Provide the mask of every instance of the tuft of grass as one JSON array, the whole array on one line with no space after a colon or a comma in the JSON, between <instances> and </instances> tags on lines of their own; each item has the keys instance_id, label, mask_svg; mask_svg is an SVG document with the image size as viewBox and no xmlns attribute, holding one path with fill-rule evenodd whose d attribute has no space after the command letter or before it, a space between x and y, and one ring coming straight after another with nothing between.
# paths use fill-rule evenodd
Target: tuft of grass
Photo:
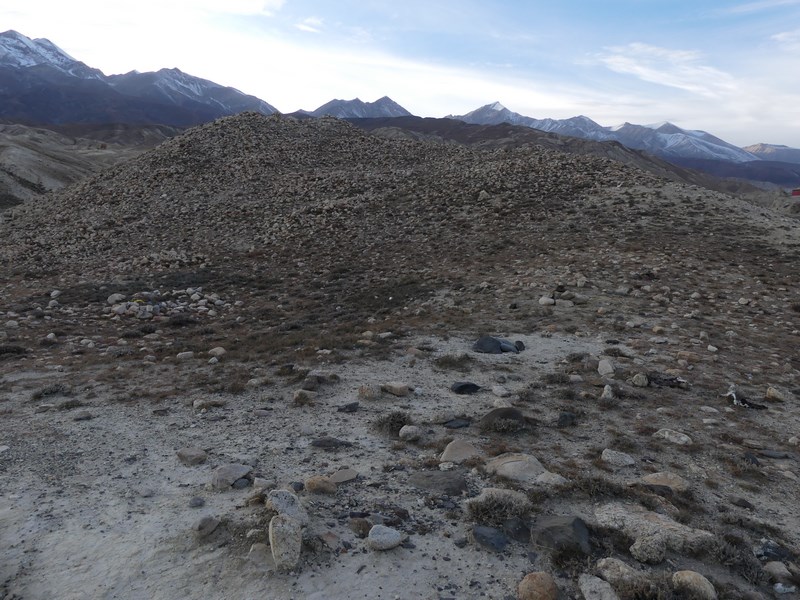
<instances>
[{"instance_id":1,"label":"tuft of grass","mask_svg":"<svg viewBox=\"0 0 800 600\"><path fill-rule=\"evenodd\" d=\"M388 435L397 436L401 428L406 425L412 424L412 419L408 412L402 411L394 411L380 416L373 422L373 427L377 430Z\"/></svg>"},{"instance_id":2,"label":"tuft of grass","mask_svg":"<svg viewBox=\"0 0 800 600\"><path fill-rule=\"evenodd\" d=\"M433 362L436 367L442 370L451 370L463 373L469 373L472 369L475 359L467 354L463 353L459 355L449 354L436 358Z\"/></svg>"},{"instance_id":3,"label":"tuft of grass","mask_svg":"<svg viewBox=\"0 0 800 600\"><path fill-rule=\"evenodd\" d=\"M35 401L47 397L59 395L67 395L72 391L67 385L60 383L54 383L39 389L32 394L31 399Z\"/></svg>"},{"instance_id":4,"label":"tuft of grass","mask_svg":"<svg viewBox=\"0 0 800 600\"><path fill-rule=\"evenodd\" d=\"M542 382L548 385L566 385L570 383L570 377L565 373L561 372L545 373L541 378Z\"/></svg>"}]
</instances>

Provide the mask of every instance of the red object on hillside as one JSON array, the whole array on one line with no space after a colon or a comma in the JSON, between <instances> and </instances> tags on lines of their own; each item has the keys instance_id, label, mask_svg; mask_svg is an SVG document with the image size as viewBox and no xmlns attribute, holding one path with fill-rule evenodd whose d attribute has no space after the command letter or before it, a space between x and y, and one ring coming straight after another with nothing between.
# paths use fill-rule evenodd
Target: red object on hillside
<instances>
[{"instance_id":1,"label":"red object on hillside","mask_svg":"<svg viewBox=\"0 0 800 600\"><path fill-rule=\"evenodd\" d=\"M792 190L792 196L800 196L800 188L798 188Z\"/></svg>"}]
</instances>

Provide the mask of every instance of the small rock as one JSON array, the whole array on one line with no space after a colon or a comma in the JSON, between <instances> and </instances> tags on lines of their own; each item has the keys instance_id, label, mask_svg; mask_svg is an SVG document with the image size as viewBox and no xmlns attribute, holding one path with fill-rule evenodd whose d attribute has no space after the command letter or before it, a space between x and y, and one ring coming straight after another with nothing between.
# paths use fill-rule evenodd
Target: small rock
<instances>
[{"instance_id":1,"label":"small rock","mask_svg":"<svg viewBox=\"0 0 800 600\"><path fill-rule=\"evenodd\" d=\"M358 411L360 405L358 401L356 401L338 407L336 412L349 413L353 413Z\"/></svg>"},{"instance_id":2,"label":"small rock","mask_svg":"<svg viewBox=\"0 0 800 600\"><path fill-rule=\"evenodd\" d=\"M608 402L616 400L616 396L611 385L605 385L602 393L598 400Z\"/></svg>"},{"instance_id":3,"label":"small rock","mask_svg":"<svg viewBox=\"0 0 800 600\"><path fill-rule=\"evenodd\" d=\"M227 352L225 348L221 347L215 347L208 351L208 353L210 356L218 358L222 356Z\"/></svg>"},{"instance_id":4,"label":"small rock","mask_svg":"<svg viewBox=\"0 0 800 600\"><path fill-rule=\"evenodd\" d=\"M572 427L576 425L578 418L576 414L568 411L562 411L559 415L556 425L559 428Z\"/></svg>"},{"instance_id":5,"label":"small rock","mask_svg":"<svg viewBox=\"0 0 800 600\"><path fill-rule=\"evenodd\" d=\"M688 435L669 429L660 429L654 433L652 437L663 439L671 443L678 445L690 445L693 441Z\"/></svg>"},{"instance_id":6,"label":"small rock","mask_svg":"<svg viewBox=\"0 0 800 600\"><path fill-rule=\"evenodd\" d=\"M120 303L126 301L126 296L120 293L115 293L108 296L107 300L107 304L112 306Z\"/></svg>"},{"instance_id":7,"label":"small rock","mask_svg":"<svg viewBox=\"0 0 800 600\"><path fill-rule=\"evenodd\" d=\"M194 400L192 405L194 409L199 411L211 409L225 406L226 402L222 399L210 398L201 398Z\"/></svg>"},{"instance_id":8,"label":"small rock","mask_svg":"<svg viewBox=\"0 0 800 600\"><path fill-rule=\"evenodd\" d=\"M423 431L420 427L412 425L404 425L399 431L398 435L401 440L411 442L418 441L422 437Z\"/></svg>"},{"instance_id":9,"label":"small rock","mask_svg":"<svg viewBox=\"0 0 800 600\"><path fill-rule=\"evenodd\" d=\"M411 388L408 384L400 382L392 381L393 382L388 382L381 385L381 389L382 391L398 397L403 397L408 396L411 392Z\"/></svg>"},{"instance_id":10,"label":"small rock","mask_svg":"<svg viewBox=\"0 0 800 600\"><path fill-rule=\"evenodd\" d=\"M763 570L767 573L773 582L790 583L792 577L791 573L784 563L777 561L770 561L763 566Z\"/></svg>"},{"instance_id":11,"label":"small rock","mask_svg":"<svg viewBox=\"0 0 800 600\"><path fill-rule=\"evenodd\" d=\"M600 560L596 564L597 570L601 577L616 588L623 584L633 582L640 576L639 572L622 561L614 558L605 558Z\"/></svg>"},{"instance_id":12,"label":"small rock","mask_svg":"<svg viewBox=\"0 0 800 600\"><path fill-rule=\"evenodd\" d=\"M470 382L465 382L456 382L451 385L450 390L455 393L461 395L469 395L477 393L481 388L481 387L474 383Z\"/></svg>"},{"instance_id":13,"label":"small rock","mask_svg":"<svg viewBox=\"0 0 800 600\"><path fill-rule=\"evenodd\" d=\"M626 453L613 450L607 448L603 450L601 458L607 465L617 468L622 468L631 467L636 465L636 461L633 457Z\"/></svg>"},{"instance_id":14,"label":"small rock","mask_svg":"<svg viewBox=\"0 0 800 600\"><path fill-rule=\"evenodd\" d=\"M783 595L793 594L797 592L797 586L792 585L788 585L781 583L777 583L772 587L776 594Z\"/></svg>"},{"instance_id":15,"label":"small rock","mask_svg":"<svg viewBox=\"0 0 800 600\"><path fill-rule=\"evenodd\" d=\"M550 297L545 296L541 297L540 297L538 301L539 305L544 306L551 306L556 304L556 300Z\"/></svg>"},{"instance_id":16,"label":"small rock","mask_svg":"<svg viewBox=\"0 0 800 600\"><path fill-rule=\"evenodd\" d=\"M496 528L487 526L475 525L470 532L470 537L476 544L493 552L501 552L505 549L509 542L508 537L500 530Z\"/></svg>"},{"instance_id":17,"label":"small rock","mask_svg":"<svg viewBox=\"0 0 800 600\"><path fill-rule=\"evenodd\" d=\"M205 516L195 523L194 530L199 538L205 538L212 534L219 526L221 524L221 520L215 517L209 516Z\"/></svg>"},{"instance_id":18,"label":"small rock","mask_svg":"<svg viewBox=\"0 0 800 600\"><path fill-rule=\"evenodd\" d=\"M609 359L603 359L599 361L597 370L600 375L604 377L607 376L612 376L615 372L615 368L613 364Z\"/></svg>"},{"instance_id":19,"label":"small rock","mask_svg":"<svg viewBox=\"0 0 800 600\"><path fill-rule=\"evenodd\" d=\"M357 537L362 538L362 539L368 537L369 532L373 525L370 521L365 518L360 517L350 518L348 525L351 530L355 533Z\"/></svg>"},{"instance_id":20,"label":"small rock","mask_svg":"<svg viewBox=\"0 0 800 600\"><path fill-rule=\"evenodd\" d=\"M499 385L494 385L491 389L492 394L500 398L506 398L511 396L511 392L503 386Z\"/></svg>"},{"instance_id":21,"label":"small rock","mask_svg":"<svg viewBox=\"0 0 800 600\"><path fill-rule=\"evenodd\" d=\"M527 574L521 581L518 586L517 595L518 600L558 600L558 589L556 584L552 577L548 573L542 572L533 572Z\"/></svg>"},{"instance_id":22,"label":"small rock","mask_svg":"<svg viewBox=\"0 0 800 600\"><path fill-rule=\"evenodd\" d=\"M531 530L531 540L534 546L546 548L556 552L561 552L565 551L574 554L589 555L591 550L590 545L588 528L582 518L571 516L547 516L538 519Z\"/></svg>"},{"instance_id":23,"label":"small rock","mask_svg":"<svg viewBox=\"0 0 800 600\"><path fill-rule=\"evenodd\" d=\"M207 458L207 453L202 449L194 447L187 447L178 450L176 454L181 463L187 466L192 466L201 464L205 462Z\"/></svg>"},{"instance_id":24,"label":"small rock","mask_svg":"<svg viewBox=\"0 0 800 600\"><path fill-rule=\"evenodd\" d=\"M786 401L786 396L784 392L777 388L773 386L769 386L765 395L765 399L769 401L778 402L782 402Z\"/></svg>"},{"instance_id":25,"label":"small rock","mask_svg":"<svg viewBox=\"0 0 800 600\"><path fill-rule=\"evenodd\" d=\"M193 358L194 356L194 352L192 351L185 351L177 354L176 357L179 360L188 360Z\"/></svg>"},{"instance_id":26,"label":"small rock","mask_svg":"<svg viewBox=\"0 0 800 600\"><path fill-rule=\"evenodd\" d=\"M642 373L636 373L631 380L631 384L636 387L647 387L649 384L649 380L646 374Z\"/></svg>"},{"instance_id":27,"label":"small rock","mask_svg":"<svg viewBox=\"0 0 800 600\"><path fill-rule=\"evenodd\" d=\"M297 406L304 406L313 404L318 395L316 392L304 389L299 389L294 392L293 397L293 403Z\"/></svg>"},{"instance_id":28,"label":"small rock","mask_svg":"<svg viewBox=\"0 0 800 600\"><path fill-rule=\"evenodd\" d=\"M294 518L280 514L271 519L269 525L269 541L272 554L277 570L284 571L295 569L299 561L302 544L302 535L301 526Z\"/></svg>"},{"instance_id":29,"label":"small rock","mask_svg":"<svg viewBox=\"0 0 800 600\"><path fill-rule=\"evenodd\" d=\"M211 483L211 487L216 490L227 490L238 480L247 476L252 470L251 466L235 463L231 463L216 468L212 474Z\"/></svg>"},{"instance_id":30,"label":"small rock","mask_svg":"<svg viewBox=\"0 0 800 600\"><path fill-rule=\"evenodd\" d=\"M337 485L345 483L356 480L359 475L357 471L353 469L349 468L344 468L346 469L341 469L330 476L330 480Z\"/></svg>"},{"instance_id":31,"label":"small rock","mask_svg":"<svg viewBox=\"0 0 800 600\"><path fill-rule=\"evenodd\" d=\"M371 549L381 551L392 549L400 545L403 540L403 534L397 530L383 525L377 524L372 527L369 532L367 538L367 544Z\"/></svg>"},{"instance_id":32,"label":"small rock","mask_svg":"<svg viewBox=\"0 0 800 600\"><path fill-rule=\"evenodd\" d=\"M273 490L268 493L266 504L267 508L272 510L282 515L290 517L299 523L304 527L309 521L309 517L306 511L295 494L287 490Z\"/></svg>"},{"instance_id":33,"label":"small rock","mask_svg":"<svg viewBox=\"0 0 800 600\"><path fill-rule=\"evenodd\" d=\"M188 504L190 508L199 508L205 505L205 500L201 497L195 496L190 499Z\"/></svg>"},{"instance_id":34,"label":"small rock","mask_svg":"<svg viewBox=\"0 0 800 600\"><path fill-rule=\"evenodd\" d=\"M323 476L313 476L305 481L305 487L307 491L313 494L334 495L337 490L337 486L329 477Z\"/></svg>"},{"instance_id":35,"label":"small rock","mask_svg":"<svg viewBox=\"0 0 800 600\"><path fill-rule=\"evenodd\" d=\"M87 410L83 410L76 413L73 417L73 421L85 421L90 420L94 418L93 414Z\"/></svg>"},{"instance_id":36,"label":"small rock","mask_svg":"<svg viewBox=\"0 0 800 600\"><path fill-rule=\"evenodd\" d=\"M487 463L486 468L487 473L509 479L514 481L526 483L536 483L541 475L548 472L536 457L521 453L505 453L498 456Z\"/></svg>"},{"instance_id":37,"label":"small rock","mask_svg":"<svg viewBox=\"0 0 800 600\"><path fill-rule=\"evenodd\" d=\"M445 448L439 459L443 462L461 463L467 460L481 455L481 451L467 441L461 439L457 439L450 442Z\"/></svg>"},{"instance_id":38,"label":"small rock","mask_svg":"<svg viewBox=\"0 0 800 600\"><path fill-rule=\"evenodd\" d=\"M683 592L689 597L699 600L717 600L717 594L712 584L702 575L694 571L686 570L675 572L672 578L673 585L679 592Z\"/></svg>"},{"instance_id":39,"label":"small rock","mask_svg":"<svg viewBox=\"0 0 800 600\"><path fill-rule=\"evenodd\" d=\"M582 574L579 578L578 585L585 600L620 600L612 587L609 583L595 576L587 574Z\"/></svg>"}]
</instances>

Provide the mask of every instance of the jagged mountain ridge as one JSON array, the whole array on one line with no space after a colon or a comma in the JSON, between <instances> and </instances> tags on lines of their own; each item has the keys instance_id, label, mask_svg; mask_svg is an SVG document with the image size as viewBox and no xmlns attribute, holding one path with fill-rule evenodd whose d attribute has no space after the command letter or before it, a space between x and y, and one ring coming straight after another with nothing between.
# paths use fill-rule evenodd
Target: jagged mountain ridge
<instances>
[{"instance_id":1,"label":"jagged mountain ridge","mask_svg":"<svg viewBox=\"0 0 800 600\"><path fill-rule=\"evenodd\" d=\"M224 116L249 110L270 114L278 111L264 101L235 89L184 73L178 69L163 69L154 73L140 73L133 71L127 74L107 76L68 55L47 39L32 40L15 31L5 31L0 37L0 119L31 124L100 123L157 124L184 127L199 124Z\"/></svg>"},{"instance_id":2,"label":"jagged mountain ridge","mask_svg":"<svg viewBox=\"0 0 800 600\"><path fill-rule=\"evenodd\" d=\"M628 123L614 127L604 127L583 115L562 120L548 119L536 119L511 111L498 102L481 107L464 115L451 115L447 117L474 124L490 125L504 122L533 128L562 135L592 139L598 141L617 141L630 148L642 150L667 158L678 156L686 158L747 162L760 159L759 157L703 131L685 130L669 123L647 126Z\"/></svg>"},{"instance_id":3,"label":"jagged mountain ridge","mask_svg":"<svg viewBox=\"0 0 800 600\"><path fill-rule=\"evenodd\" d=\"M373 102L365 102L357 98L350 100L333 99L313 111L298 111L298 113L316 117L329 116L346 119L363 118L376 118L412 116L411 113L387 96L385 96Z\"/></svg>"}]
</instances>

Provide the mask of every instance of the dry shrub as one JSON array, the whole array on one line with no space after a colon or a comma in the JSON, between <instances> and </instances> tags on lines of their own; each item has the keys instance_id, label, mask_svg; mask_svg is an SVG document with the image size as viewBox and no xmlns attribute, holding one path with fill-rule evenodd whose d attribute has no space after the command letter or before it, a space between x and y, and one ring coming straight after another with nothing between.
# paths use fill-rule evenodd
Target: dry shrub
<instances>
[{"instance_id":1,"label":"dry shrub","mask_svg":"<svg viewBox=\"0 0 800 600\"><path fill-rule=\"evenodd\" d=\"M373 422L373 427L382 433L394 436L398 435L401 428L406 425L412 424L412 419L408 412L402 411L394 411L380 416Z\"/></svg>"},{"instance_id":2,"label":"dry shrub","mask_svg":"<svg viewBox=\"0 0 800 600\"><path fill-rule=\"evenodd\" d=\"M474 358L465 353L458 355L446 355L436 358L433 362L436 367L442 370L452 370L464 373L469 373L475 360Z\"/></svg>"}]
</instances>

